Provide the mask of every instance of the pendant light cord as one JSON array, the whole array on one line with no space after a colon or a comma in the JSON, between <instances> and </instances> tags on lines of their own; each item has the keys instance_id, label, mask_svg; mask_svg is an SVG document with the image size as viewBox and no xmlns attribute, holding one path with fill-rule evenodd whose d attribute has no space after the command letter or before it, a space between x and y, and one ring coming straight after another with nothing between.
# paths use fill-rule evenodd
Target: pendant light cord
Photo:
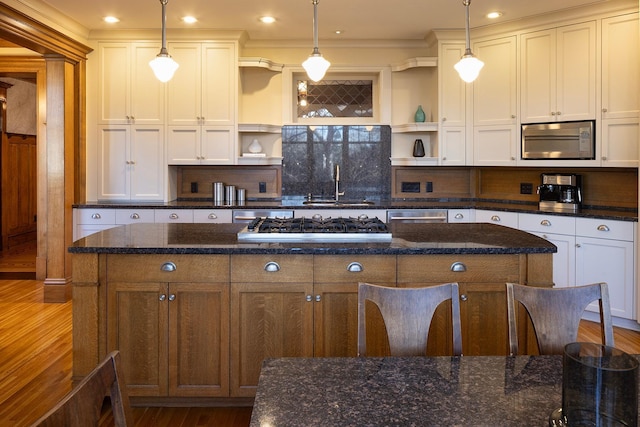
<instances>
[{"instance_id":1,"label":"pendant light cord","mask_svg":"<svg viewBox=\"0 0 640 427\"><path fill-rule=\"evenodd\" d=\"M317 10L318 0L312 0L314 7L313 23L314 43L313 54L319 54L319 50L318 45L319 44L318 37L318 14Z\"/></svg>"},{"instance_id":2,"label":"pendant light cord","mask_svg":"<svg viewBox=\"0 0 640 427\"><path fill-rule=\"evenodd\" d=\"M169 0L160 0L160 2L162 6L162 45L160 54L163 55L168 55L168 52L166 48L166 8L168 1Z\"/></svg>"},{"instance_id":3,"label":"pendant light cord","mask_svg":"<svg viewBox=\"0 0 640 427\"><path fill-rule=\"evenodd\" d=\"M472 54L470 46L470 7L471 0L463 0L463 4L466 8L466 44L465 55L470 55Z\"/></svg>"}]
</instances>

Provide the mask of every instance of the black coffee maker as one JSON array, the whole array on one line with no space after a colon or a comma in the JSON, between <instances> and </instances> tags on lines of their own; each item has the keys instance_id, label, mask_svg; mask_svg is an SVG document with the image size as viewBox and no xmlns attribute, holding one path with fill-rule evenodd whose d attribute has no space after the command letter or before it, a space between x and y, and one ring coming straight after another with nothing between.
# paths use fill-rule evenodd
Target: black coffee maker
<instances>
[{"instance_id":1,"label":"black coffee maker","mask_svg":"<svg viewBox=\"0 0 640 427\"><path fill-rule=\"evenodd\" d=\"M581 189L581 176L573 174L541 174L541 184L537 190L540 197L539 206L539 210L544 211L577 212L581 207L582 200Z\"/></svg>"}]
</instances>

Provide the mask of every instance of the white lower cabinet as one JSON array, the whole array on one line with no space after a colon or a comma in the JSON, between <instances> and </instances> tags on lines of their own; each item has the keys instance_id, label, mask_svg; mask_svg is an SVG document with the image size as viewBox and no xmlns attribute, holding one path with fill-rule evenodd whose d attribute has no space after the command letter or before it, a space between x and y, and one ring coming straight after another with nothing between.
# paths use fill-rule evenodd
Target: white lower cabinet
<instances>
[{"instance_id":1,"label":"white lower cabinet","mask_svg":"<svg viewBox=\"0 0 640 427\"><path fill-rule=\"evenodd\" d=\"M474 210L470 209L448 209L448 216L447 221L450 223L463 223L474 222L475 219Z\"/></svg>"},{"instance_id":2,"label":"white lower cabinet","mask_svg":"<svg viewBox=\"0 0 640 427\"><path fill-rule=\"evenodd\" d=\"M553 258L553 279L557 287L577 286L595 283L604 282L608 283L611 311L613 316L625 319L636 319L635 300L635 278L636 274L635 261L635 222L538 214L519 214L519 225L521 230L530 232L546 239L557 246L558 251ZM599 306L595 303L588 307L589 311L599 312Z\"/></svg>"}]
</instances>

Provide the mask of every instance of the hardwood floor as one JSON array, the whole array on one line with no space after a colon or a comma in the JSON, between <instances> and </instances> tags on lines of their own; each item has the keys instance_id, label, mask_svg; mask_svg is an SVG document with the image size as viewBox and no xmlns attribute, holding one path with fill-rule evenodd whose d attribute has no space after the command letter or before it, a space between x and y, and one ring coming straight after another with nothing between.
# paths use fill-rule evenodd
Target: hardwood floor
<instances>
[{"instance_id":1,"label":"hardwood floor","mask_svg":"<svg viewBox=\"0 0 640 427\"><path fill-rule=\"evenodd\" d=\"M63 304L43 304L43 282L34 280L0 280L0 427L27 426L50 408L71 389L72 346L71 331L71 302ZM168 426L193 426L244 427L249 425L251 408L133 408L135 426ZM630 353L640 353L640 332L614 328L616 347ZM598 341L599 325L589 322L583 322L579 336L580 341ZM102 425L109 425L111 417L108 411L104 416Z\"/></svg>"},{"instance_id":2,"label":"hardwood floor","mask_svg":"<svg viewBox=\"0 0 640 427\"><path fill-rule=\"evenodd\" d=\"M30 241L0 252L0 279L36 279L36 241Z\"/></svg>"}]
</instances>

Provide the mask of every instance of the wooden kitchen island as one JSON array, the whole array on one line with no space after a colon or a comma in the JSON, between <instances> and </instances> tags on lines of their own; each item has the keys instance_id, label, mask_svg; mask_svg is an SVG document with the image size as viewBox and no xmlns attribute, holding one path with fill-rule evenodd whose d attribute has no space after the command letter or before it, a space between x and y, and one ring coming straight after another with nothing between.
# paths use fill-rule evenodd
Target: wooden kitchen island
<instances>
[{"instance_id":1,"label":"wooden kitchen island","mask_svg":"<svg viewBox=\"0 0 640 427\"><path fill-rule=\"evenodd\" d=\"M460 285L464 355L505 355L508 347L505 282L516 282L534 286L552 287L552 255L557 248L548 241L518 230L491 224L399 224L392 224L392 242L362 243L238 243L237 233L245 224L134 224L106 230L75 242L69 250L73 255L73 375L75 381L87 374L109 351L120 349L129 393L135 404L216 404L223 401L250 402L255 393L263 359L281 357L333 357L356 356L357 328L357 282L403 287L426 286L454 281ZM451 354L448 309L441 305L430 334L428 355ZM529 343L522 351L536 353L535 341L524 321L519 342ZM384 331L379 326L371 338L373 343L383 343ZM385 354L384 345L378 344L380 356Z\"/></svg>"}]
</instances>

